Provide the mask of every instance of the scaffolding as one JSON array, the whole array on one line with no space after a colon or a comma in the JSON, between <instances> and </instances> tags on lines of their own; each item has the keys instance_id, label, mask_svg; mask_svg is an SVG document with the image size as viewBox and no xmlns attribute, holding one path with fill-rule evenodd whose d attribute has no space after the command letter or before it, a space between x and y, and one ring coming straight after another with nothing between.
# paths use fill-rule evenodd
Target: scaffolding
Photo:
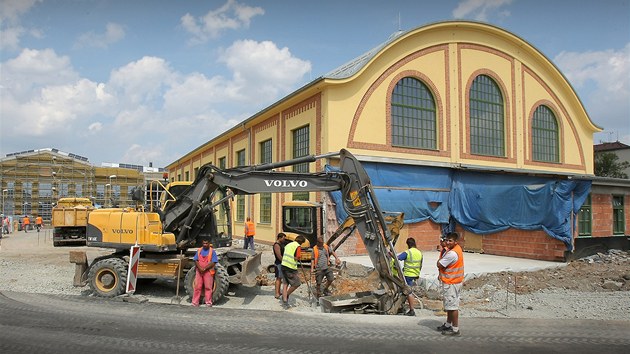
<instances>
[{"instance_id":1,"label":"scaffolding","mask_svg":"<svg viewBox=\"0 0 630 354\"><path fill-rule=\"evenodd\" d=\"M59 198L68 197L86 197L91 199L95 206L113 207L111 206L125 207L134 205L131 199L131 191L133 187L144 185L144 177L142 172L131 169L112 167L95 167L88 163L86 158L77 155L64 153L54 149L41 149L11 154L0 160L0 185L2 189L2 214L19 218L24 215L34 217L41 216L45 223L50 223L52 208Z\"/></svg>"}]
</instances>

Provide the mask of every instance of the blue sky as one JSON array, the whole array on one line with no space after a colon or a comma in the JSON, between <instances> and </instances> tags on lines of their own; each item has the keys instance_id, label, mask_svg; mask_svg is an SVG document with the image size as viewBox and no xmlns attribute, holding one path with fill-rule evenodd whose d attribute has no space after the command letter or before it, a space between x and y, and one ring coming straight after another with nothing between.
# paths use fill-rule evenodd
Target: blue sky
<instances>
[{"instance_id":1,"label":"blue sky","mask_svg":"<svg viewBox=\"0 0 630 354\"><path fill-rule=\"evenodd\" d=\"M592 120L606 131L595 135L595 142L619 140L630 145L630 0L575 1L571 0L450 0L437 1L403 0L380 1L220 0L196 1L186 0L0 0L0 156L19 151L51 147L88 157L91 163L118 162L163 167L305 84L380 44L399 29L405 31L433 22L458 19L483 21L503 28L528 41L556 64L573 85Z\"/></svg>"}]
</instances>

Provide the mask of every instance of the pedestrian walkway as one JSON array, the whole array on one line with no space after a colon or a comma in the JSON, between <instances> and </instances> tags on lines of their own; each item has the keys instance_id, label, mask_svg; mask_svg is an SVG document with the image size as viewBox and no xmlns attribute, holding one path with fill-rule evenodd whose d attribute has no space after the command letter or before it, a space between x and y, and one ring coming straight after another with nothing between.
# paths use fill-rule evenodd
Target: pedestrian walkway
<instances>
[{"instance_id":1,"label":"pedestrian walkway","mask_svg":"<svg viewBox=\"0 0 630 354\"><path fill-rule=\"evenodd\" d=\"M490 255L464 252L465 268L465 279L471 279L487 273L497 273L507 271L515 272L532 271L549 268L562 267L567 264L563 262L554 262ZM436 251L423 251L423 265L420 277L419 285L427 289L433 289L438 287L439 283L437 279L438 275L438 270L436 264L440 253ZM342 257L343 260L349 263L361 264L367 267L374 267L368 255L364 256L352 256Z\"/></svg>"}]
</instances>

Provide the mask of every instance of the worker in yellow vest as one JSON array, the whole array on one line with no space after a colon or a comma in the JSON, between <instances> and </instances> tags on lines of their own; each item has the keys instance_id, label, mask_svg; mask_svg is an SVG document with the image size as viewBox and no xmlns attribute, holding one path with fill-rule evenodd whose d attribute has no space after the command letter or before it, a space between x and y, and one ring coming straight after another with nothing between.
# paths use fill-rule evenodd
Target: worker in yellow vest
<instances>
[{"instance_id":1,"label":"worker in yellow vest","mask_svg":"<svg viewBox=\"0 0 630 354\"><path fill-rule=\"evenodd\" d=\"M251 250L254 250L254 242L255 230L255 226L254 222L252 222L250 217L247 217L245 224L244 235L244 249L251 248Z\"/></svg>"},{"instance_id":2,"label":"worker in yellow vest","mask_svg":"<svg viewBox=\"0 0 630 354\"><path fill-rule=\"evenodd\" d=\"M288 309L289 307L289 297L301 284L298 272L299 261L301 254L301 246L305 241L305 237L301 235L298 235L293 242L288 243L285 247L281 265L283 277L283 285L282 302L283 308Z\"/></svg>"},{"instance_id":3,"label":"worker in yellow vest","mask_svg":"<svg viewBox=\"0 0 630 354\"><path fill-rule=\"evenodd\" d=\"M415 286L416 282L419 277L422 266L423 258L421 251L416 248L416 240L410 237L406 241L408 249L397 256L398 260L403 261L404 265L402 270L407 286ZM409 316L415 316L413 293L409 293L407 297L408 301L409 309L405 314Z\"/></svg>"}]
</instances>

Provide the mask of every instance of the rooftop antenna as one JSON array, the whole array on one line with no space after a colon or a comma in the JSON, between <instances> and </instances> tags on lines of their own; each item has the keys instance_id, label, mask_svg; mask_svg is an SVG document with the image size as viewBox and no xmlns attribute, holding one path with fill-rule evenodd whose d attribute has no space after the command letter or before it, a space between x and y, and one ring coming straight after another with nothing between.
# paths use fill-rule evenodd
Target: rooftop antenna
<instances>
[{"instance_id":1,"label":"rooftop antenna","mask_svg":"<svg viewBox=\"0 0 630 354\"><path fill-rule=\"evenodd\" d=\"M399 11L398 16L398 30L400 33L401 29L401 15Z\"/></svg>"}]
</instances>

